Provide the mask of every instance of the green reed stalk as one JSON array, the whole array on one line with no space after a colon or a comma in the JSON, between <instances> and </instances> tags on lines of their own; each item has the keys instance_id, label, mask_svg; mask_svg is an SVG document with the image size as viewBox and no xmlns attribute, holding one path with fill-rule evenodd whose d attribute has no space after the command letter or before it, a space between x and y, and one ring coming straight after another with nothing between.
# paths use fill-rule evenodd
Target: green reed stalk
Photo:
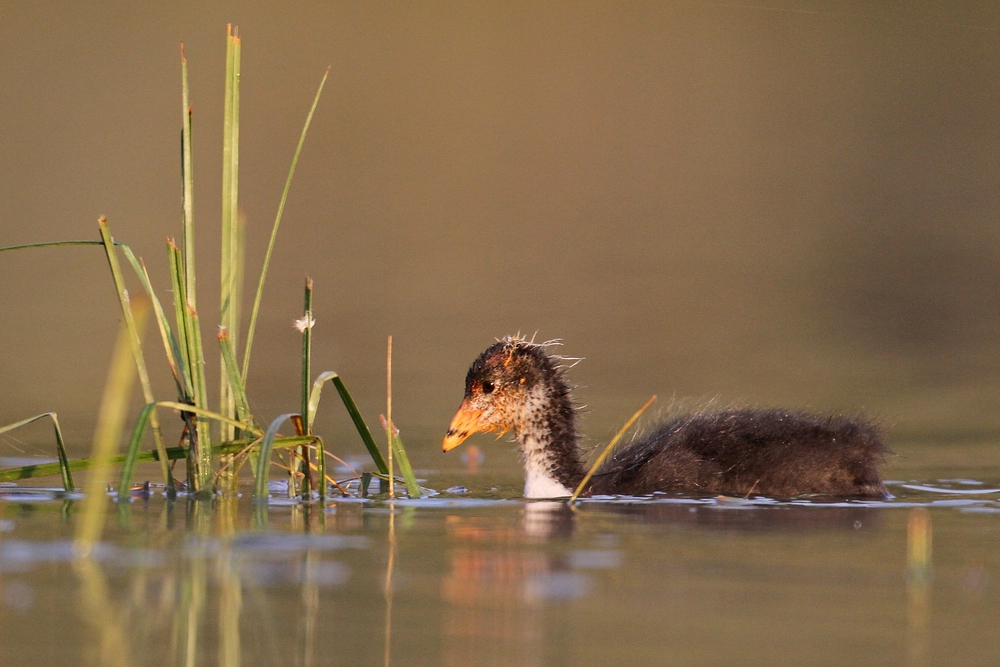
<instances>
[{"instance_id":1,"label":"green reed stalk","mask_svg":"<svg viewBox=\"0 0 1000 667\"><path fill-rule=\"evenodd\" d=\"M190 308L196 309L195 242L193 212L193 167L192 150L193 112L189 97L187 60L184 56L184 47L182 43L181 48L182 89L182 122L181 145L182 183L182 217L183 277L182 282L185 287L187 302Z\"/></svg>"},{"instance_id":2,"label":"green reed stalk","mask_svg":"<svg viewBox=\"0 0 1000 667\"><path fill-rule=\"evenodd\" d=\"M318 492L320 501L325 501L327 497L327 492L326 465L325 460L326 456L324 443L322 438L315 436L316 440L316 457L317 477L319 481L319 485Z\"/></svg>"},{"instance_id":3,"label":"green reed stalk","mask_svg":"<svg viewBox=\"0 0 1000 667\"><path fill-rule=\"evenodd\" d=\"M226 70L224 113L222 190L220 324L228 329L234 350L238 340L238 305L233 298L237 296L236 279L239 273L238 175L239 169L239 116L241 40L229 25L227 31ZM235 414L235 401L224 359L220 363L220 397L219 412L231 416ZM231 439L234 434L231 428L222 425L220 432L220 440Z\"/></svg>"},{"instance_id":4,"label":"green reed stalk","mask_svg":"<svg viewBox=\"0 0 1000 667\"><path fill-rule=\"evenodd\" d=\"M136 306L135 318L130 307L126 322L121 326L115 346L99 413L92 451L95 466L87 481L82 514L76 536L76 551L82 557L87 557L101 537L108 498L105 490L106 478L110 468L110 460L116 449L123 429L132 388L139 365L134 363L135 342L145 325L147 309L144 302L138 302Z\"/></svg>"},{"instance_id":5,"label":"green reed stalk","mask_svg":"<svg viewBox=\"0 0 1000 667\"><path fill-rule=\"evenodd\" d=\"M178 257L171 256L171 270L174 287L175 312L179 336L186 344L180 345L186 360L192 390L191 399L196 406L207 409L207 391L202 343L197 307L196 288L195 233L193 214L193 168L192 151L193 115L189 92L187 63L181 45L182 105L181 161L182 169L182 210L183 214L182 253L170 242L171 253L178 252ZM211 437L209 424L202 420L192 419L189 424L188 486L194 493L203 492L210 483L212 475L210 447Z\"/></svg>"},{"instance_id":6,"label":"green reed stalk","mask_svg":"<svg viewBox=\"0 0 1000 667\"><path fill-rule=\"evenodd\" d=\"M184 332L187 366L193 392L191 398L195 408L207 409L207 390L204 371L204 357L197 311L192 308L190 296L178 270L182 267L181 256L177 247L170 244L172 276L172 282L174 286L175 314L178 318L177 329ZM209 482L211 475L210 445L211 441L209 424L193 416L189 421L188 485L191 490L197 492L203 489ZM186 410L181 414L195 414L190 410Z\"/></svg>"},{"instance_id":7,"label":"green reed stalk","mask_svg":"<svg viewBox=\"0 0 1000 667\"><path fill-rule=\"evenodd\" d=\"M195 361L197 355L191 333L197 333L189 315L183 255L172 240L168 239L168 252L173 299L181 364L185 371L190 391L189 398L183 402L205 407L204 399L205 393L204 374L197 374L199 366ZM192 489L197 488L199 441L204 442L209 430L194 414L187 411L180 413L186 424L188 444L186 460L188 486Z\"/></svg>"},{"instance_id":8,"label":"green reed stalk","mask_svg":"<svg viewBox=\"0 0 1000 667\"><path fill-rule=\"evenodd\" d=\"M305 423L305 435L312 435L311 424L308 423L308 409L310 394L312 338L312 330L314 323L312 307L313 281L307 277L304 290L304 313L302 318L297 324L302 333L302 362L301 385L301 416ZM299 463L299 470L303 475L303 481L301 491L303 498L307 498L311 494L310 481L309 452L304 446L301 451L301 459ZM325 481L321 476L320 484L325 487Z\"/></svg>"},{"instance_id":9,"label":"green reed stalk","mask_svg":"<svg viewBox=\"0 0 1000 667\"><path fill-rule=\"evenodd\" d=\"M57 446L58 466L62 479L64 490L68 493L73 492L75 488L70 469L70 464L65 449L64 441L56 412L48 412L15 423L0 427L0 434L13 430L47 417L51 419L54 427Z\"/></svg>"},{"instance_id":10,"label":"green reed stalk","mask_svg":"<svg viewBox=\"0 0 1000 667\"><path fill-rule=\"evenodd\" d=\"M306 120L291 164L272 229L256 291L247 333L242 369L242 375L245 385L248 377L249 363L257 320L265 281L277 234L281 221L288 194L299 156L302 150L306 136L330 70L329 66L322 78Z\"/></svg>"},{"instance_id":11,"label":"green reed stalk","mask_svg":"<svg viewBox=\"0 0 1000 667\"><path fill-rule=\"evenodd\" d=\"M389 494L390 499L395 498L394 479L394 452L392 430L393 430L392 417L392 384L391 380L392 342L392 335L388 336L387 351L387 425L386 427L387 439L388 472Z\"/></svg>"}]
</instances>

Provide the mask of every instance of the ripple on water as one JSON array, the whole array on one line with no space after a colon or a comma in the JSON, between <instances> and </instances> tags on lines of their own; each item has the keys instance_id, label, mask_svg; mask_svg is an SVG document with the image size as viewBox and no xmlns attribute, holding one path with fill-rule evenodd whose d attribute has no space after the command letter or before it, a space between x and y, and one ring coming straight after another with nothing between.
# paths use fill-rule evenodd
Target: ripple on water
<instances>
[{"instance_id":1,"label":"ripple on water","mask_svg":"<svg viewBox=\"0 0 1000 667\"><path fill-rule=\"evenodd\" d=\"M42 542L19 540L5 540L0 543L0 572L22 572L30 570L35 564L69 562L78 558L73 540L58 540ZM92 558L128 567L149 567L162 565L164 561L163 555L159 550L143 549L124 549L105 543L97 543L90 554Z\"/></svg>"},{"instance_id":2,"label":"ripple on water","mask_svg":"<svg viewBox=\"0 0 1000 667\"><path fill-rule=\"evenodd\" d=\"M16 612L25 613L34 607L36 597L34 590L27 582L15 580L5 582L4 586L0 591L0 598L6 606Z\"/></svg>"},{"instance_id":3,"label":"ripple on water","mask_svg":"<svg viewBox=\"0 0 1000 667\"><path fill-rule=\"evenodd\" d=\"M284 553L317 550L368 549L371 543L370 539L364 536L354 535L318 534L262 533L247 533L235 536L229 543L230 548L247 553Z\"/></svg>"},{"instance_id":4,"label":"ripple on water","mask_svg":"<svg viewBox=\"0 0 1000 667\"><path fill-rule=\"evenodd\" d=\"M569 600L581 598L590 594L593 589L593 581L589 576L574 572L548 572L531 577L524 582L523 595L526 602L535 603L557 600Z\"/></svg>"},{"instance_id":5,"label":"ripple on water","mask_svg":"<svg viewBox=\"0 0 1000 667\"><path fill-rule=\"evenodd\" d=\"M461 508L474 508L492 506L517 504L522 501L516 501L500 499L476 498L442 498L435 497L431 498L403 499L388 501L382 501L385 506L417 507L429 509L442 508L448 509Z\"/></svg>"},{"instance_id":6,"label":"ripple on water","mask_svg":"<svg viewBox=\"0 0 1000 667\"><path fill-rule=\"evenodd\" d=\"M898 485L909 490L933 493L960 495L979 495L1000 494L1000 488L992 488L984 489L980 488L972 489L958 489L946 487L925 484L903 483ZM966 480L957 483L968 485L975 484L984 484L981 482L977 482ZM950 480L939 480L945 482Z\"/></svg>"},{"instance_id":7,"label":"ripple on water","mask_svg":"<svg viewBox=\"0 0 1000 667\"><path fill-rule=\"evenodd\" d=\"M254 560L240 563L238 571L241 580L249 584L266 587L300 583L314 584L321 587L335 587L345 583L350 579L351 571L347 565L334 561L328 561L308 564L303 567L301 561L264 561Z\"/></svg>"},{"instance_id":8,"label":"ripple on water","mask_svg":"<svg viewBox=\"0 0 1000 667\"><path fill-rule=\"evenodd\" d=\"M963 513L988 514L1000 514L1000 505L976 505L978 506L964 507L959 510Z\"/></svg>"},{"instance_id":9,"label":"ripple on water","mask_svg":"<svg viewBox=\"0 0 1000 667\"><path fill-rule=\"evenodd\" d=\"M8 492L0 493L0 500L13 503L24 504L50 502L56 500L57 496L57 492L47 491L39 491L20 490L13 492Z\"/></svg>"},{"instance_id":10,"label":"ripple on water","mask_svg":"<svg viewBox=\"0 0 1000 667\"><path fill-rule=\"evenodd\" d=\"M577 550L569 552L567 559L569 566L574 569L612 569L620 566L623 560L621 552L616 550L596 549L589 549L585 550Z\"/></svg>"}]
</instances>

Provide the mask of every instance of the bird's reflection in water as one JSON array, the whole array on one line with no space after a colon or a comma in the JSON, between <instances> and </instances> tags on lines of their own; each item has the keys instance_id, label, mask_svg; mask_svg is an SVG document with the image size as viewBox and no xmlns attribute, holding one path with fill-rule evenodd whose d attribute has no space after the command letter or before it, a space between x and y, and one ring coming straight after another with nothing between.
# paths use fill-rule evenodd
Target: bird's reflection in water
<instances>
[{"instance_id":1,"label":"bird's reflection in water","mask_svg":"<svg viewBox=\"0 0 1000 667\"><path fill-rule=\"evenodd\" d=\"M664 524L746 532L769 531L786 532L840 530L861 530L880 525L883 509L875 507L858 505L852 506L837 505L774 503L720 497L703 501L663 502L642 502L630 504L598 503L587 503L581 506L579 518L612 516L616 521L633 522L637 524Z\"/></svg>"},{"instance_id":2,"label":"bird's reflection in water","mask_svg":"<svg viewBox=\"0 0 1000 667\"><path fill-rule=\"evenodd\" d=\"M448 604L444 624L443 664L457 666L502 664L531 665L549 664L545 650L552 647L553 636L545 637L549 627L559 625L547 621L553 614L545 609L547 602L581 597L589 590L589 579L570 571L566 559L548 553L542 548L545 542L569 537L574 529L573 511L563 502L538 502L526 504L517 524L500 524L487 518L448 517L446 524L449 541L457 545L449 554L449 572L442 581L442 597Z\"/></svg>"},{"instance_id":3,"label":"bird's reflection in water","mask_svg":"<svg viewBox=\"0 0 1000 667\"><path fill-rule=\"evenodd\" d=\"M525 537L543 540L557 538L569 538L574 532L576 527L574 510L567 503L559 501L528 502L524 508L521 519L521 526Z\"/></svg>"},{"instance_id":4,"label":"bird's reflection in water","mask_svg":"<svg viewBox=\"0 0 1000 667\"><path fill-rule=\"evenodd\" d=\"M550 664L554 647L560 645L560 615L567 613L565 602L589 595L595 588L596 570L621 567L627 561L621 552L600 548L567 549L559 545L571 545L589 521L613 520L617 523L656 524L691 527L699 530L753 532L857 531L880 524L882 509L864 506L776 503L719 498L626 504L587 502L573 508L564 502L546 501L525 503L517 523L492 517L449 516L446 522L448 541L455 546L449 551L449 571L442 581L442 598L449 604L445 614L443 651L446 665L511 664L525 665Z\"/></svg>"}]
</instances>

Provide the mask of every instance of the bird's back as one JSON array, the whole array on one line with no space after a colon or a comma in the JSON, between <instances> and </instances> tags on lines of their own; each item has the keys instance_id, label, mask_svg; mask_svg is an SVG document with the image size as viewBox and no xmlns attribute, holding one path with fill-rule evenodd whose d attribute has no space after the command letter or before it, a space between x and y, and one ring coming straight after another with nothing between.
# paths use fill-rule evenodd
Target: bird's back
<instances>
[{"instance_id":1,"label":"bird's back","mask_svg":"<svg viewBox=\"0 0 1000 667\"><path fill-rule=\"evenodd\" d=\"M814 494L844 497L884 497L886 493L878 468L888 453L881 428L869 420L836 415L819 415L776 409L727 409L688 414L665 421L630 444L619 448L596 473L590 487L592 494L645 494L657 491L681 491L744 496L752 494L780 497Z\"/></svg>"}]
</instances>

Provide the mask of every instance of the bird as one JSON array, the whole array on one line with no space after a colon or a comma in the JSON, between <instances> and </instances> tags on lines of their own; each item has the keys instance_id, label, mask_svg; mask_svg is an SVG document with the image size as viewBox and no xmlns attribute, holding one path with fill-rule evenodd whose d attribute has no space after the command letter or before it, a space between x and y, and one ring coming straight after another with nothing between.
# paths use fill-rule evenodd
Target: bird
<instances>
[{"instance_id":1,"label":"bird","mask_svg":"<svg viewBox=\"0 0 1000 667\"><path fill-rule=\"evenodd\" d=\"M700 410L667 418L635 436L629 444L619 445L593 474L582 494L589 496L638 496L665 493L743 497L754 495L782 499L806 496L867 499L888 497L879 468L891 452L885 442L884 427L862 415L816 414L792 409L731 407ZM572 495L586 474L576 426L576 411L562 358L548 352L554 341L538 343L509 335L488 347L472 364L466 376L464 398L447 431L442 448L447 453L476 432L513 432L525 464L525 498L564 498Z\"/></svg>"}]
</instances>

